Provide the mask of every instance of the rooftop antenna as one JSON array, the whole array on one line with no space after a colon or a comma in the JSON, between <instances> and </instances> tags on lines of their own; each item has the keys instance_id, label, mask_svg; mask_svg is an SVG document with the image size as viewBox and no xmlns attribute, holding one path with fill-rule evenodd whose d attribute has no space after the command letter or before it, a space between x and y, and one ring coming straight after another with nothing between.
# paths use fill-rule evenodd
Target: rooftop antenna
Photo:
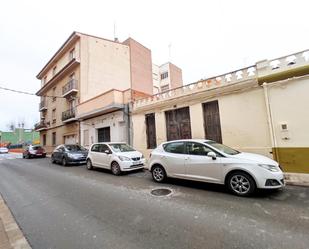
<instances>
[{"instance_id":1,"label":"rooftop antenna","mask_svg":"<svg viewBox=\"0 0 309 249\"><path fill-rule=\"evenodd\" d=\"M172 46L171 41L168 46L169 52L169 61L171 61L171 48Z\"/></svg>"},{"instance_id":2,"label":"rooftop antenna","mask_svg":"<svg viewBox=\"0 0 309 249\"><path fill-rule=\"evenodd\" d=\"M116 36L116 23L114 20L114 41L117 42L119 41L117 37Z\"/></svg>"}]
</instances>

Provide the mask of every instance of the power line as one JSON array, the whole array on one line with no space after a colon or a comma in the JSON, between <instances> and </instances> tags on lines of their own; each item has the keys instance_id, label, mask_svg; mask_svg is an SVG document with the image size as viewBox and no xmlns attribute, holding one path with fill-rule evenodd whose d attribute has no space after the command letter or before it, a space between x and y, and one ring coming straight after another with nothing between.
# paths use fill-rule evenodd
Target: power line
<instances>
[{"instance_id":1,"label":"power line","mask_svg":"<svg viewBox=\"0 0 309 249\"><path fill-rule=\"evenodd\" d=\"M0 89L3 90L12 92L22 94L34 96L38 97L42 97L40 96L38 96L34 93L27 92L13 89L8 88L4 87L1 87L0 85ZM59 96L54 96L44 95L44 97L59 98L63 98L65 97Z\"/></svg>"}]
</instances>

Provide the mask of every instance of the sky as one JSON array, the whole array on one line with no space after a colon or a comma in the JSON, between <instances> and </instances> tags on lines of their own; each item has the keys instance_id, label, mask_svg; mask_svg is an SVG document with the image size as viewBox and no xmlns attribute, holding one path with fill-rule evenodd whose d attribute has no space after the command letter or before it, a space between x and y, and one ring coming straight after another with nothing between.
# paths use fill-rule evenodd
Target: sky
<instances>
[{"instance_id":1,"label":"sky","mask_svg":"<svg viewBox=\"0 0 309 249\"><path fill-rule=\"evenodd\" d=\"M116 36L121 42L130 36L152 50L152 63L161 64L170 61L182 68L184 84L194 82L200 79L214 76L252 65L259 61L266 59L272 59L300 51L309 49L309 2L305 0L284 1L270 0L232 0L201 1L193 0L187 1L149 0L111 1L99 0L77 1L55 0L51 1L33 0L11 0L2 2L0 6L0 86L35 93L40 89L40 81L36 79L36 75L70 35L73 31L77 31L109 39L114 39L114 23L116 27ZM8 124L12 122L18 123L25 122L25 128L32 128L34 124L39 121L39 114L38 109L39 97L8 92L0 89L0 130L8 130ZM169 52L169 43L171 47Z\"/></svg>"}]
</instances>

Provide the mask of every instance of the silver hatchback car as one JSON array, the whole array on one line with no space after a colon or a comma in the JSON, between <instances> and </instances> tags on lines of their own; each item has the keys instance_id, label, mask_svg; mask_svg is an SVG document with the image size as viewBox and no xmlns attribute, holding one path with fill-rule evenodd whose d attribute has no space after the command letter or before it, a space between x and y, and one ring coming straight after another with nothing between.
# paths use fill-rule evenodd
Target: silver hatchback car
<instances>
[{"instance_id":1,"label":"silver hatchback car","mask_svg":"<svg viewBox=\"0 0 309 249\"><path fill-rule=\"evenodd\" d=\"M254 192L257 188L266 189L276 189L284 187L284 176L278 163L270 158L264 156L251 153L240 152L229 147L211 140L199 139L200 140L192 139L188 140L179 140L166 142L158 146L151 154L149 164L149 169L155 182L163 182L168 177L172 177L221 184L225 185L235 194L241 196L247 196Z\"/></svg>"}]
</instances>

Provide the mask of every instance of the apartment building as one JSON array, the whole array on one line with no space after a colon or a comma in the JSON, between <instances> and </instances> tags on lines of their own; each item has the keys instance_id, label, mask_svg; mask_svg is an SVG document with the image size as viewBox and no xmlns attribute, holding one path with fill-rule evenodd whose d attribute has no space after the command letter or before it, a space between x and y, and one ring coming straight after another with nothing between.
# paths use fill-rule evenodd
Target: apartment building
<instances>
[{"instance_id":1,"label":"apartment building","mask_svg":"<svg viewBox=\"0 0 309 249\"><path fill-rule=\"evenodd\" d=\"M173 88L181 87L183 84L182 75L182 71L180 68L173 64L169 62L166 63L159 66L155 64L152 65L153 79L153 94L156 94L162 92L167 91Z\"/></svg>"},{"instance_id":2,"label":"apartment building","mask_svg":"<svg viewBox=\"0 0 309 249\"><path fill-rule=\"evenodd\" d=\"M213 77L157 94L153 96L134 101L132 106L133 144L135 148L143 152L147 156L159 144L163 142L176 139L199 138L211 139L225 144L242 151L257 153L276 159L286 172L309 173L309 133L305 131L309 125L309 118L304 111L309 108L308 92L309 88L309 50L271 60L259 61L253 66Z\"/></svg>"},{"instance_id":3,"label":"apartment building","mask_svg":"<svg viewBox=\"0 0 309 249\"><path fill-rule=\"evenodd\" d=\"M93 142L114 141L130 142L130 134L131 130L130 119L128 112L128 103L135 99L153 95L152 60L150 50L130 37L122 43L74 31L71 35L38 74L37 78L41 80L41 87L37 94L41 99L39 108L41 120L34 128L40 132L41 141L47 152L51 152L57 145L64 143L79 143L87 147Z\"/></svg>"}]
</instances>

